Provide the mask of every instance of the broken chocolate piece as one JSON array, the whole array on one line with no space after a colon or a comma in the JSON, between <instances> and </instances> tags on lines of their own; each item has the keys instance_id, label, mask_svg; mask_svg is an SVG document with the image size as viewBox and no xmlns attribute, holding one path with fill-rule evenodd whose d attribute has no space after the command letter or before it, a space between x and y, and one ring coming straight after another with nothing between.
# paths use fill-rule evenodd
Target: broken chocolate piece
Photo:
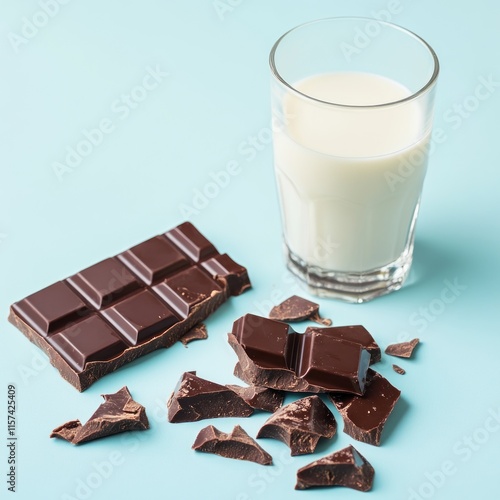
<instances>
[{"instance_id":1,"label":"broken chocolate piece","mask_svg":"<svg viewBox=\"0 0 500 500\"><path fill-rule=\"evenodd\" d=\"M395 364L393 364L392 367L395 372L401 375L403 375L407 372L404 369L399 366Z\"/></svg>"},{"instance_id":2,"label":"broken chocolate piece","mask_svg":"<svg viewBox=\"0 0 500 500\"><path fill-rule=\"evenodd\" d=\"M209 418L228 417L248 417L254 412L253 408L249 405L235 392L227 387L201 378L197 376L195 371L184 373L167 403L168 411L168 419L170 423L191 422Z\"/></svg>"},{"instance_id":3,"label":"broken chocolate piece","mask_svg":"<svg viewBox=\"0 0 500 500\"><path fill-rule=\"evenodd\" d=\"M273 413L282 406L284 399L284 392L264 387L248 386L250 387L243 387L236 385L228 385L226 386L235 392L249 405L253 408Z\"/></svg>"},{"instance_id":4,"label":"broken chocolate piece","mask_svg":"<svg viewBox=\"0 0 500 500\"><path fill-rule=\"evenodd\" d=\"M363 396L352 395L350 394L330 393L329 396L343 417L344 423L344 432L355 439L359 441L378 446L380 444L381 436L384 426L400 396L401 392L390 384L388 380L378 373L370 369L368 372L367 384L365 392Z\"/></svg>"},{"instance_id":5,"label":"broken chocolate piece","mask_svg":"<svg viewBox=\"0 0 500 500\"><path fill-rule=\"evenodd\" d=\"M207 329L205 324L201 323L195 326L180 338L180 342L185 346L189 343L196 340L203 340L208 338L208 334Z\"/></svg>"},{"instance_id":6,"label":"broken chocolate piece","mask_svg":"<svg viewBox=\"0 0 500 500\"><path fill-rule=\"evenodd\" d=\"M170 347L192 328L206 318L231 296L239 294L250 287L247 271L225 254L219 254L214 246L188 221L163 234L149 239L117 255L97 263L62 281L57 282L13 304L10 310L9 321L48 355L50 363L58 369L62 377L82 392L98 379L128 363L157 349Z\"/></svg>"},{"instance_id":7,"label":"broken chocolate piece","mask_svg":"<svg viewBox=\"0 0 500 500\"><path fill-rule=\"evenodd\" d=\"M145 409L144 407L133 400L126 386L115 393L107 395L103 395L105 402L101 404L95 412L83 426L79 420L72 420L58 427L52 431L50 437L65 439L75 445L122 432L136 430L144 430L149 429L149 424Z\"/></svg>"},{"instance_id":8,"label":"broken chocolate piece","mask_svg":"<svg viewBox=\"0 0 500 500\"><path fill-rule=\"evenodd\" d=\"M366 375L371 355L359 344L313 330L302 334L295 332L288 324L254 315L248 314L234 322L232 333L228 334L228 341L238 356L240 368L234 373L248 384L295 392L321 392L336 391L363 394Z\"/></svg>"},{"instance_id":9,"label":"broken chocolate piece","mask_svg":"<svg viewBox=\"0 0 500 500\"><path fill-rule=\"evenodd\" d=\"M220 431L211 424L200 431L192 447L194 450L218 455L222 457L255 462L262 465L268 465L272 464L272 456L268 453L238 425L235 426L232 432L228 434Z\"/></svg>"},{"instance_id":10,"label":"broken chocolate piece","mask_svg":"<svg viewBox=\"0 0 500 500\"><path fill-rule=\"evenodd\" d=\"M294 489L305 489L318 486L342 486L351 488L360 491L369 491L372 487L374 476L374 470L370 463L351 445L332 454L315 461L299 469L297 473L297 483Z\"/></svg>"},{"instance_id":11,"label":"broken chocolate piece","mask_svg":"<svg viewBox=\"0 0 500 500\"><path fill-rule=\"evenodd\" d=\"M313 453L321 437L332 438L336 432L336 421L330 410L318 396L309 396L293 402L278 410L266 421L257 434L257 438L273 438L281 441L290 447L292 456Z\"/></svg>"},{"instance_id":12,"label":"broken chocolate piece","mask_svg":"<svg viewBox=\"0 0 500 500\"><path fill-rule=\"evenodd\" d=\"M412 354L414 349L417 345L420 339L416 338L410 341L398 343L389 345L385 350L385 353L389 355L405 358L410 358Z\"/></svg>"},{"instance_id":13,"label":"broken chocolate piece","mask_svg":"<svg viewBox=\"0 0 500 500\"><path fill-rule=\"evenodd\" d=\"M359 344L370 353L370 365L379 362L381 359L381 350L371 334L362 325L354 325L350 326L341 326L326 328L308 327L304 333L315 332L327 335L330 335L336 338L352 342Z\"/></svg>"},{"instance_id":14,"label":"broken chocolate piece","mask_svg":"<svg viewBox=\"0 0 500 500\"><path fill-rule=\"evenodd\" d=\"M332 323L331 319L321 318L319 314L319 304L315 303L296 295L294 295L272 308L268 317L271 319L288 322L311 320L326 326L330 326Z\"/></svg>"},{"instance_id":15,"label":"broken chocolate piece","mask_svg":"<svg viewBox=\"0 0 500 500\"><path fill-rule=\"evenodd\" d=\"M71 420L54 429L49 437L54 438L52 437L63 439L72 443L76 434L82 426L80 420Z\"/></svg>"}]
</instances>

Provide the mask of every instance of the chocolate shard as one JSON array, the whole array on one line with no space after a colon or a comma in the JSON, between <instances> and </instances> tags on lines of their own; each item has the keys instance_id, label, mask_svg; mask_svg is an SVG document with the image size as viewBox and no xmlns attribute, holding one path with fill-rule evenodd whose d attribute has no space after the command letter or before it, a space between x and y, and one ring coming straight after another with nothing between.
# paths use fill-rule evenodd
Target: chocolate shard
<instances>
[{"instance_id":1,"label":"chocolate shard","mask_svg":"<svg viewBox=\"0 0 500 500\"><path fill-rule=\"evenodd\" d=\"M319 304L315 303L296 295L294 295L272 308L268 318L288 322L311 320L326 326L330 326L332 323L332 319L321 318L319 314Z\"/></svg>"},{"instance_id":2,"label":"chocolate shard","mask_svg":"<svg viewBox=\"0 0 500 500\"><path fill-rule=\"evenodd\" d=\"M381 359L381 349L373 337L366 328L360 325L351 325L347 326L339 326L327 328L308 327L304 333L317 332L325 335L329 335L335 338L356 343L360 345L370 353L370 365L379 362Z\"/></svg>"},{"instance_id":3,"label":"chocolate shard","mask_svg":"<svg viewBox=\"0 0 500 500\"><path fill-rule=\"evenodd\" d=\"M77 420L70 421L53 430L50 437L62 438L76 445L122 432L136 430L144 430L149 429L149 424L145 409L142 405L133 400L127 387L125 386L116 393L107 395L103 395L104 401L86 423L83 425Z\"/></svg>"},{"instance_id":4,"label":"chocolate shard","mask_svg":"<svg viewBox=\"0 0 500 500\"><path fill-rule=\"evenodd\" d=\"M284 399L284 392L264 387L250 386L246 387L242 387L238 385L228 385L226 386L235 392L249 405L253 408L258 410L267 411L272 413L282 406Z\"/></svg>"},{"instance_id":5,"label":"chocolate shard","mask_svg":"<svg viewBox=\"0 0 500 500\"><path fill-rule=\"evenodd\" d=\"M232 295L237 295L250 287L247 271L225 254L219 254L214 246L188 221L163 234L153 237L119 254L101 261L61 281L55 283L13 304L10 309L9 320L31 341L46 353L51 364L60 372L61 376L78 390L83 391L100 378L128 363L157 349L170 347L219 307Z\"/></svg>"},{"instance_id":6,"label":"chocolate shard","mask_svg":"<svg viewBox=\"0 0 500 500\"><path fill-rule=\"evenodd\" d=\"M70 442L74 442L73 441L77 433L82 426L80 420L71 420L54 429L50 435L51 438L59 438Z\"/></svg>"},{"instance_id":7,"label":"chocolate shard","mask_svg":"<svg viewBox=\"0 0 500 500\"><path fill-rule=\"evenodd\" d=\"M201 378L197 376L195 371L184 373L167 403L168 413L168 419L170 423L191 422L210 418L227 417L248 417L254 412L253 408L249 405L235 392L227 387Z\"/></svg>"},{"instance_id":8,"label":"chocolate shard","mask_svg":"<svg viewBox=\"0 0 500 500\"><path fill-rule=\"evenodd\" d=\"M189 343L196 340L203 340L208 338L208 334L207 329L205 324L201 323L195 326L180 338L180 342L185 346Z\"/></svg>"},{"instance_id":9,"label":"chocolate shard","mask_svg":"<svg viewBox=\"0 0 500 500\"><path fill-rule=\"evenodd\" d=\"M374 476L374 470L370 463L351 445L332 454L315 461L299 469L297 473L297 482L295 489L301 490L313 487L338 486L348 487L360 491L369 491L372 487Z\"/></svg>"},{"instance_id":10,"label":"chocolate shard","mask_svg":"<svg viewBox=\"0 0 500 500\"><path fill-rule=\"evenodd\" d=\"M309 392L313 393L335 391L363 394L366 375L370 360L370 355L362 345L313 330L303 334L295 332L288 324L254 315L248 314L234 322L232 331L228 336L229 343L238 356L239 364L234 373L248 384L295 392Z\"/></svg>"},{"instance_id":11,"label":"chocolate shard","mask_svg":"<svg viewBox=\"0 0 500 500\"><path fill-rule=\"evenodd\" d=\"M236 425L231 433L225 433L210 425L200 431L192 447L194 450L218 455L227 458L250 461L263 465L272 465L272 459L271 455L258 445L258 443L247 434L245 430L238 425Z\"/></svg>"},{"instance_id":12,"label":"chocolate shard","mask_svg":"<svg viewBox=\"0 0 500 500\"><path fill-rule=\"evenodd\" d=\"M278 410L266 421L257 434L257 438L273 438L281 441L290 447L292 456L313 453L321 437L332 438L336 432L336 422L332 413L319 397L315 395L306 397L291 403Z\"/></svg>"},{"instance_id":13,"label":"chocolate shard","mask_svg":"<svg viewBox=\"0 0 500 500\"><path fill-rule=\"evenodd\" d=\"M395 364L393 364L392 367L395 372L401 375L403 375L407 372L403 368Z\"/></svg>"},{"instance_id":14,"label":"chocolate shard","mask_svg":"<svg viewBox=\"0 0 500 500\"><path fill-rule=\"evenodd\" d=\"M419 344L419 340L420 339L416 338L410 341L398 343L389 345L385 350L385 353L389 355L405 358L410 358L415 348Z\"/></svg>"},{"instance_id":15,"label":"chocolate shard","mask_svg":"<svg viewBox=\"0 0 500 500\"><path fill-rule=\"evenodd\" d=\"M355 395L335 393L330 393L329 396L339 411L343 418L344 424L344 432L353 438L359 441L378 446L381 440L381 435L385 424L400 397L401 392L396 388L390 384L388 380L378 373L370 369L368 373L367 386L364 394L362 397Z\"/></svg>"}]
</instances>

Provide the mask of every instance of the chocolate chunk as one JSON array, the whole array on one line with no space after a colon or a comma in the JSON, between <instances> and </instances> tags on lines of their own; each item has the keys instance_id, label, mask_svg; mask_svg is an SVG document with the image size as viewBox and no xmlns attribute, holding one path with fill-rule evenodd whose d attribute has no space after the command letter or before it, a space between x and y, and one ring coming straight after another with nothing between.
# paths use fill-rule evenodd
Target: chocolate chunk
<instances>
[{"instance_id":1,"label":"chocolate chunk","mask_svg":"<svg viewBox=\"0 0 500 500\"><path fill-rule=\"evenodd\" d=\"M235 392L227 387L201 378L197 376L195 371L184 373L167 403L168 413L168 419L170 423L191 422L209 418L228 417L245 417L250 416L253 412L253 408L249 405Z\"/></svg>"},{"instance_id":2,"label":"chocolate chunk","mask_svg":"<svg viewBox=\"0 0 500 500\"><path fill-rule=\"evenodd\" d=\"M370 463L352 446L347 447L332 454L315 461L299 469L297 473L297 483L294 489L306 489L311 487L338 486L342 486L361 491L369 491L372 487L374 476L374 470Z\"/></svg>"},{"instance_id":3,"label":"chocolate chunk","mask_svg":"<svg viewBox=\"0 0 500 500\"><path fill-rule=\"evenodd\" d=\"M226 433L222 432L213 426L209 425L200 431L192 447L194 450L218 455L227 458L250 461L263 465L268 465L272 464L272 456L268 453L237 424L231 433Z\"/></svg>"},{"instance_id":4,"label":"chocolate chunk","mask_svg":"<svg viewBox=\"0 0 500 500\"><path fill-rule=\"evenodd\" d=\"M63 377L81 392L101 377L116 370L123 365L162 347L169 347L207 317L231 296L239 294L251 286L246 269L233 261L225 254L220 255L213 246L191 223L186 222L168 232L145 241L116 256L104 260L29 296L11 306L9 320L31 341L43 350Z\"/></svg>"},{"instance_id":5,"label":"chocolate chunk","mask_svg":"<svg viewBox=\"0 0 500 500\"><path fill-rule=\"evenodd\" d=\"M272 308L268 317L271 319L288 322L301 321L308 319L329 327L332 323L331 319L321 318L319 314L319 305L299 296L294 295L287 299L283 302Z\"/></svg>"},{"instance_id":6,"label":"chocolate chunk","mask_svg":"<svg viewBox=\"0 0 500 500\"><path fill-rule=\"evenodd\" d=\"M344 423L344 432L355 439L359 441L374 445L380 445L381 436L384 426L400 396L400 391L390 384L388 380L378 373L370 369L368 373L367 386L364 395L360 396L348 394L332 393L329 396L343 417Z\"/></svg>"},{"instance_id":7,"label":"chocolate chunk","mask_svg":"<svg viewBox=\"0 0 500 500\"><path fill-rule=\"evenodd\" d=\"M341 326L326 328L308 327L304 333L317 332L326 335L330 335L339 339L356 343L360 345L369 352L371 358L370 360L370 364L378 363L381 359L381 350L371 334L362 325L354 325L350 326Z\"/></svg>"},{"instance_id":8,"label":"chocolate chunk","mask_svg":"<svg viewBox=\"0 0 500 500\"><path fill-rule=\"evenodd\" d=\"M321 437L332 438L336 432L336 422L332 413L318 396L309 396L291 403L278 410L266 421L257 434L257 438L273 438L281 441L290 447L292 456L313 453Z\"/></svg>"},{"instance_id":9,"label":"chocolate chunk","mask_svg":"<svg viewBox=\"0 0 500 500\"><path fill-rule=\"evenodd\" d=\"M258 410L267 411L272 413L282 406L284 399L284 392L264 387L248 386L250 387L243 387L236 385L228 385L226 386L235 392L249 405L253 408Z\"/></svg>"},{"instance_id":10,"label":"chocolate chunk","mask_svg":"<svg viewBox=\"0 0 500 500\"><path fill-rule=\"evenodd\" d=\"M208 338L208 334L207 329L205 324L202 323L195 326L180 338L180 340L185 346L189 343L195 340L202 340Z\"/></svg>"},{"instance_id":11,"label":"chocolate chunk","mask_svg":"<svg viewBox=\"0 0 500 500\"><path fill-rule=\"evenodd\" d=\"M144 407L133 400L127 387L125 386L116 393L107 395L103 395L105 402L101 404L95 412L83 426L79 420L72 420L53 430L50 436L51 437L64 439L74 444L79 444L111 435L127 431L149 429L149 424L145 409Z\"/></svg>"},{"instance_id":12,"label":"chocolate chunk","mask_svg":"<svg viewBox=\"0 0 500 500\"><path fill-rule=\"evenodd\" d=\"M420 339L416 338L411 341L393 344L389 345L384 352L389 355L405 358L410 358L412 354L414 349L417 345Z\"/></svg>"},{"instance_id":13,"label":"chocolate chunk","mask_svg":"<svg viewBox=\"0 0 500 500\"><path fill-rule=\"evenodd\" d=\"M399 366L395 364L393 364L392 367L395 372L401 375L403 375L407 372L404 369Z\"/></svg>"},{"instance_id":14,"label":"chocolate chunk","mask_svg":"<svg viewBox=\"0 0 500 500\"><path fill-rule=\"evenodd\" d=\"M77 433L82 427L80 420L71 420L54 429L49 437L54 438L58 438L63 439L72 443Z\"/></svg>"},{"instance_id":15,"label":"chocolate chunk","mask_svg":"<svg viewBox=\"0 0 500 500\"><path fill-rule=\"evenodd\" d=\"M234 373L248 384L295 392L326 392L330 391L351 392L357 394L363 393L367 369L370 361L370 354L361 345L319 332L311 331L301 334L294 331L288 324L254 315L248 314L234 322L232 333L228 335L229 342L239 358L239 367Z\"/></svg>"}]
</instances>

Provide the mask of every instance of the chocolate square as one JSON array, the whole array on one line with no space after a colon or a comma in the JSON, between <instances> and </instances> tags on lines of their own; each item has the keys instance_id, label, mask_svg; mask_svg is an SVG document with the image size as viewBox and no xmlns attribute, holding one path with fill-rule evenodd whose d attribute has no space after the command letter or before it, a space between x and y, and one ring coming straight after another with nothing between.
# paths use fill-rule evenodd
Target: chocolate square
<instances>
[{"instance_id":1,"label":"chocolate square","mask_svg":"<svg viewBox=\"0 0 500 500\"><path fill-rule=\"evenodd\" d=\"M110 304L135 289L139 288L141 284L125 266L120 261L115 258L108 258L72 276L67 279L68 283L93 306L98 310Z\"/></svg>"},{"instance_id":2,"label":"chocolate square","mask_svg":"<svg viewBox=\"0 0 500 500\"><path fill-rule=\"evenodd\" d=\"M168 239L163 236L156 236L118 255L118 257L126 266L148 285L150 285L169 274L189 265L189 261Z\"/></svg>"},{"instance_id":3,"label":"chocolate square","mask_svg":"<svg viewBox=\"0 0 500 500\"><path fill-rule=\"evenodd\" d=\"M44 337L61 327L68 322L74 321L79 319L86 315L89 311L87 306L77 294L63 281L59 281L35 293L12 305L14 312L20 316L31 328Z\"/></svg>"},{"instance_id":4,"label":"chocolate square","mask_svg":"<svg viewBox=\"0 0 500 500\"><path fill-rule=\"evenodd\" d=\"M189 222L186 222L165 233L165 236L175 243L175 245L179 248L196 263L212 255L217 253L215 246L206 238Z\"/></svg>"},{"instance_id":5,"label":"chocolate square","mask_svg":"<svg viewBox=\"0 0 500 500\"><path fill-rule=\"evenodd\" d=\"M102 311L102 315L119 331L130 344L134 346L166 330L179 321L176 315L158 298L153 293L148 290L143 290L131 296Z\"/></svg>"},{"instance_id":6,"label":"chocolate square","mask_svg":"<svg viewBox=\"0 0 500 500\"><path fill-rule=\"evenodd\" d=\"M190 313L195 305L209 297L214 293L223 290L217 283L201 270L197 267L193 266L184 270L165 280L152 288L178 315L185 319Z\"/></svg>"},{"instance_id":7,"label":"chocolate square","mask_svg":"<svg viewBox=\"0 0 500 500\"><path fill-rule=\"evenodd\" d=\"M78 371L82 371L86 363L92 361L103 361L108 360L121 353L127 346L123 341L105 321L95 314L94 314L81 321L49 337L48 342L62 357Z\"/></svg>"}]
</instances>

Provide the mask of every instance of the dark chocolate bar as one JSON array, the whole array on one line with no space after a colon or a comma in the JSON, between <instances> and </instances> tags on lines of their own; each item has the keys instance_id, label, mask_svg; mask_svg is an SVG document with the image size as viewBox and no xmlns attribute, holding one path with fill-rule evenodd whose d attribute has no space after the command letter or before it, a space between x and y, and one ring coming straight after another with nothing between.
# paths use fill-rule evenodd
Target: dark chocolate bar
<instances>
[{"instance_id":1,"label":"dark chocolate bar","mask_svg":"<svg viewBox=\"0 0 500 500\"><path fill-rule=\"evenodd\" d=\"M353 393L359 395L363 394L366 374L370 361L370 354L362 344L356 343L319 331L312 330L302 334L295 332L288 324L254 315L248 314L234 322L232 333L228 335L229 342L240 360L234 373L248 384L295 392L327 392L332 391Z\"/></svg>"},{"instance_id":2,"label":"dark chocolate bar","mask_svg":"<svg viewBox=\"0 0 500 500\"><path fill-rule=\"evenodd\" d=\"M101 377L136 359L161 347L169 347L221 305L231 295L237 295L250 287L247 270L219 252L191 223L186 222L168 232L145 241L116 256L104 260L66 279L49 286L12 305L8 319L49 356L50 361L65 379L81 392Z\"/></svg>"},{"instance_id":3,"label":"dark chocolate bar","mask_svg":"<svg viewBox=\"0 0 500 500\"><path fill-rule=\"evenodd\" d=\"M210 425L200 431L192 447L194 450L218 455L227 458L250 461L263 465L272 465L272 456L268 453L237 424L231 433L225 433Z\"/></svg>"}]
</instances>

